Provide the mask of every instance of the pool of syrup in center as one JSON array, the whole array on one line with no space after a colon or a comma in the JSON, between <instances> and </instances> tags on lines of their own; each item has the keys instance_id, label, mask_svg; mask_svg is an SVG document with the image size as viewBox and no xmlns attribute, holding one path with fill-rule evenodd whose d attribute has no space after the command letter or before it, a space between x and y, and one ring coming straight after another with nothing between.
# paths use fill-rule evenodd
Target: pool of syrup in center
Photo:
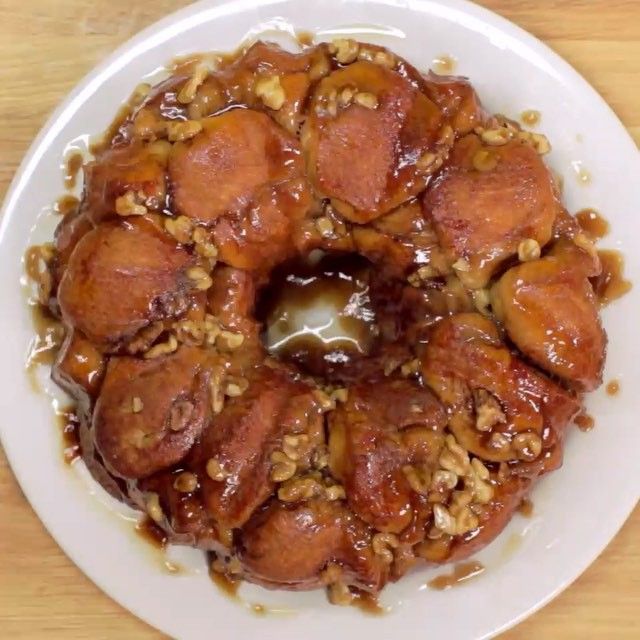
<instances>
[{"instance_id":1,"label":"pool of syrup in center","mask_svg":"<svg viewBox=\"0 0 640 640\"><path fill-rule=\"evenodd\" d=\"M360 256L353 254L318 254L301 261L291 262L281 266L272 276L268 287L262 292L258 308L258 315L264 324L263 341L271 354L280 359L293 362L311 374L330 376L331 372L350 364L355 360L370 355L375 348L379 332L375 311L370 294L370 263Z\"/></svg>"}]
</instances>

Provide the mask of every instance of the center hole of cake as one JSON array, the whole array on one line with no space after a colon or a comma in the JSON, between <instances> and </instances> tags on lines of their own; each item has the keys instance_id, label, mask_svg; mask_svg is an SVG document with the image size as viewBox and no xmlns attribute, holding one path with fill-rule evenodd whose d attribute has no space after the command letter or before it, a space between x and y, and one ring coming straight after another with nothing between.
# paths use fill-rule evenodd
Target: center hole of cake
<instances>
[{"instance_id":1,"label":"center hole of cake","mask_svg":"<svg viewBox=\"0 0 640 640\"><path fill-rule=\"evenodd\" d=\"M358 254L325 254L313 251L305 260L284 264L274 272L267 288L262 292L259 305L259 317L264 324L263 341L270 353L282 360L291 361L309 373L329 377L355 360L369 355L375 347L379 331L370 295L370 283L371 264Z\"/></svg>"}]
</instances>

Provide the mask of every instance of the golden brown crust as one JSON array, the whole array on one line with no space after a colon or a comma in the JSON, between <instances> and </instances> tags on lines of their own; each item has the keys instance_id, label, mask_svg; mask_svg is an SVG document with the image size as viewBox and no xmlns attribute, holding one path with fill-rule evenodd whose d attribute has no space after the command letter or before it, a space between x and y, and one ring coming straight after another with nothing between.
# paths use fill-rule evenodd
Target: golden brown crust
<instances>
[{"instance_id":1,"label":"golden brown crust","mask_svg":"<svg viewBox=\"0 0 640 640\"><path fill-rule=\"evenodd\" d=\"M551 238L554 222L561 209L551 174L533 147L517 139L500 146L484 146L479 136L471 133L456 143L448 163L426 192L424 199L425 215L431 218L443 248L447 251L452 264L459 265L458 274L466 285L474 289L484 287L502 263L517 253L520 242L527 239L535 240L542 248ZM479 159L490 164L477 169Z\"/></svg>"},{"instance_id":2,"label":"golden brown crust","mask_svg":"<svg viewBox=\"0 0 640 640\"><path fill-rule=\"evenodd\" d=\"M394 71L367 61L361 61L334 72L319 83L311 102L309 116L302 136L310 179L318 193L333 200L334 204L347 219L364 224L401 204L424 189L429 179L428 171L418 169L416 165L419 158L447 144L446 140L440 141L442 120L438 108L407 80ZM350 102L340 107L345 90L353 95Z\"/></svg>"},{"instance_id":3,"label":"golden brown crust","mask_svg":"<svg viewBox=\"0 0 640 640\"><path fill-rule=\"evenodd\" d=\"M188 453L207 422L209 417L207 355L198 348L183 347L174 354L146 361L127 357L111 358L93 416L92 424L97 448L109 470L117 476L129 479L142 478L180 462Z\"/></svg>"},{"instance_id":4,"label":"golden brown crust","mask_svg":"<svg viewBox=\"0 0 640 640\"><path fill-rule=\"evenodd\" d=\"M411 524L412 519L423 517L424 505L417 494L413 492L403 470L406 465L423 463L434 466L444 441L445 414L441 405L429 391L420 389L409 381L400 379L378 381L350 387L348 400L331 413L329 420L329 442L332 474L344 484L349 505L357 515L379 531L399 534Z\"/></svg>"},{"instance_id":5,"label":"golden brown crust","mask_svg":"<svg viewBox=\"0 0 640 640\"><path fill-rule=\"evenodd\" d=\"M270 588L309 589L327 584L321 573L332 563L338 563L342 569L344 582L366 589L377 592L386 580L387 569L366 545L371 540L368 528L339 503L318 501L292 507L275 502L248 524L243 534L241 558L251 579Z\"/></svg>"},{"instance_id":6,"label":"golden brown crust","mask_svg":"<svg viewBox=\"0 0 640 640\"><path fill-rule=\"evenodd\" d=\"M542 440L549 429L559 436L567 423L578 411L579 403L575 397L558 385L526 365L505 347L495 325L483 315L469 313L453 316L439 323L432 332L422 359L422 372L424 379L450 411L449 427L464 448L483 459L495 462L504 462L520 458L514 444L518 434L526 433ZM479 406L491 403L491 398L478 398L478 391L486 392L497 401L500 414L496 413L495 419L478 428L478 420L482 412Z\"/></svg>"},{"instance_id":7,"label":"golden brown crust","mask_svg":"<svg viewBox=\"0 0 640 640\"><path fill-rule=\"evenodd\" d=\"M178 213L201 223L210 224L224 214L243 212L252 206L259 205L261 199L268 195L270 190L283 183L300 178L302 171L302 161L296 140L279 127L267 115L248 109L235 109L201 122L203 130L189 141L176 143L169 159L169 169L174 205Z\"/></svg>"},{"instance_id":8,"label":"golden brown crust","mask_svg":"<svg viewBox=\"0 0 640 640\"><path fill-rule=\"evenodd\" d=\"M74 249L59 287L58 298L64 321L96 343L114 346L133 335L156 320L175 315L186 310L186 298L192 286L186 275L187 269L194 264L194 259L169 236L157 228L151 220L143 217L120 222L106 222L85 234Z\"/></svg>"},{"instance_id":9,"label":"golden brown crust","mask_svg":"<svg viewBox=\"0 0 640 640\"><path fill-rule=\"evenodd\" d=\"M191 452L189 466L197 470L201 481L203 501L208 511L219 525L229 529L242 527L252 514L274 491L276 484L270 477L272 466L271 455L282 448L283 436L306 436L308 444L308 453L296 461L298 468L310 467L310 453L324 439L322 413L308 385L295 381L289 374L262 366L252 372L248 379L248 389L238 398L231 398L220 415L215 418ZM212 459L220 472L219 476L211 477L207 470Z\"/></svg>"},{"instance_id":10,"label":"golden brown crust","mask_svg":"<svg viewBox=\"0 0 640 640\"><path fill-rule=\"evenodd\" d=\"M591 257L576 255L582 251L570 243L561 243L557 249L542 259L521 264L507 271L492 289L493 307L499 320L503 323L510 338L527 357L544 369L583 390L590 391L601 384L607 338L600 322L598 303L588 278L594 275Z\"/></svg>"},{"instance_id":11,"label":"golden brown crust","mask_svg":"<svg viewBox=\"0 0 640 640\"><path fill-rule=\"evenodd\" d=\"M100 153L96 159L85 166L85 188L82 208L93 224L97 224L105 218L116 215L116 201L129 192L134 193L141 203L150 210L161 210L165 205L167 191L165 173L165 159L153 147L134 143L129 145L112 148Z\"/></svg>"}]
</instances>

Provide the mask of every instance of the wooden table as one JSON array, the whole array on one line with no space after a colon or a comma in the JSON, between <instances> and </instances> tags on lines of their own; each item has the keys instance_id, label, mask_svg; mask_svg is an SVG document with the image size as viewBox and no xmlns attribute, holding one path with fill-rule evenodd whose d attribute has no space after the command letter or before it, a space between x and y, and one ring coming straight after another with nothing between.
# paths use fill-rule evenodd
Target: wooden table
<instances>
[{"instance_id":1,"label":"wooden table","mask_svg":"<svg viewBox=\"0 0 640 640\"><path fill-rule=\"evenodd\" d=\"M0 95L0 195L4 195L16 167L48 115L79 79L119 44L161 16L189 2L181 0L0 0L0 71L3 89ZM70 562L46 532L21 493L0 450L0 637L39 639L161 638L160 634L133 617L104 595ZM485 0L480 3L506 16L538 36L572 63L605 97L639 143L640 137L640 2L633 0ZM569 639L604 638L610 640L638 638L636 623L640 591L640 508L636 511L602 556L559 599L503 637L510 640L536 638Z\"/></svg>"}]
</instances>

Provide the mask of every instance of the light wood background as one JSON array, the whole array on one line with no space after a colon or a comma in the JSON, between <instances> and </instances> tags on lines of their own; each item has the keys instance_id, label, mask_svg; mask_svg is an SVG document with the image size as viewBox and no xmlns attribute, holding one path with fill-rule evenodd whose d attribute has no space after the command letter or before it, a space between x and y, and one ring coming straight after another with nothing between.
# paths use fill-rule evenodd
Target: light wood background
<instances>
[{"instance_id":1,"label":"light wood background","mask_svg":"<svg viewBox=\"0 0 640 640\"><path fill-rule=\"evenodd\" d=\"M160 17L189 3L184 0L0 0L0 196L4 195L16 167L50 112L86 72L126 39ZM163 636L129 614L98 590L65 556L44 529L20 491L0 449L0 637L16 639L72 640L112 638L151 639ZM640 143L640 0L481 0L482 4L509 18L548 43L578 69L604 95L636 140ZM540 612L504 636L506 640L545 638L566 640L600 638L611 640L638 638L637 611L640 600L640 509L636 511L602 556L567 591Z\"/></svg>"}]
</instances>

